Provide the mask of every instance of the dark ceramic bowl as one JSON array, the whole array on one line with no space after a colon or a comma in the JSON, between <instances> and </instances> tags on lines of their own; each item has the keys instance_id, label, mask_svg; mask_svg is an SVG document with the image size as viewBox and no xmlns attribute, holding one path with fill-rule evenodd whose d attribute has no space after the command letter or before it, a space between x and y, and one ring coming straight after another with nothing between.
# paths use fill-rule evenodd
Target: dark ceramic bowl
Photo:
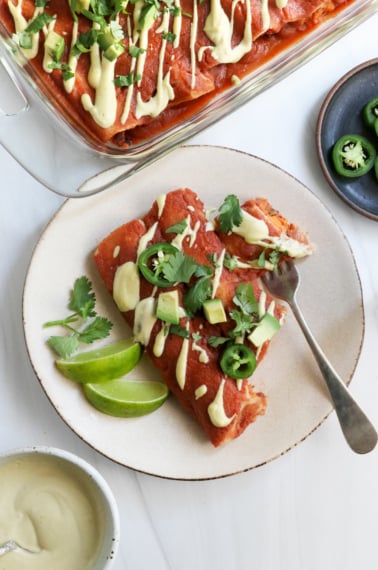
<instances>
[{"instance_id":1,"label":"dark ceramic bowl","mask_svg":"<svg viewBox=\"0 0 378 570\"><path fill-rule=\"evenodd\" d=\"M373 169L367 174L358 178L350 179L337 175L333 165L331 155L332 148L337 140L344 134L358 134L366 136L376 147L378 153L378 139L373 130L368 129L364 124L362 118L362 110L369 101L378 96L378 58L368 61L354 68L340 79L328 94L322 105L319 115L316 132L317 151L322 169L327 180L332 189L351 207L359 213L378 222L378 182Z\"/></svg>"}]
</instances>

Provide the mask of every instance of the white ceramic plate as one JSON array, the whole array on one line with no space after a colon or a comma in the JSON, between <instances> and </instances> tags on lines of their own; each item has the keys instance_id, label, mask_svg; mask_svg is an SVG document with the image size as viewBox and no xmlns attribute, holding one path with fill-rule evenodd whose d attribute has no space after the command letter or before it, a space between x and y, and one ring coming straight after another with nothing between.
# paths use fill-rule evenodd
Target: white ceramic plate
<instances>
[{"instance_id":1,"label":"white ceramic plate","mask_svg":"<svg viewBox=\"0 0 378 570\"><path fill-rule=\"evenodd\" d=\"M59 374L54 367L53 357L45 342L51 331L41 328L44 322L67 315L68 295L75 279L86 273L97 291L97 312L108 316L115 324L113 336L118 338L130 334L101 281L92 260L92 254L98 243L111 231L126 221L145 213L158 195L180 187L189 187L198 193L207 206L219 206L227 194L236 192L242 201L253 196L266 196L277 209L308 232L317 249L314 255L300 263L302 279L298 300L315 335L332 362L346 382L350 381L359 357L364 331L364 319L360 282L349 244L329 212L312 192L295 179L277 167L253 156L220 147L191 146L178 149L127 182L99 195L82 199L68 200L52 220L39 241L31 261L24 292L24 323L27 346L34 369L43 389L60 416L77 435L102 454L121 464L139 471L167 478L195 480L222 477L254 468L278 457L304 439L325 419L332 409L323 380L296 323L290 313L284 328L273 340L270 352L253 377L253 383L269 396L268 411L238 439L220 448L214 449L196 425L171 398L156 413L136 419L120 419L100 414L86 402L79 387ZM133 376L157 378L157 373L144 358Z\"/></svg>"}]
</instances>

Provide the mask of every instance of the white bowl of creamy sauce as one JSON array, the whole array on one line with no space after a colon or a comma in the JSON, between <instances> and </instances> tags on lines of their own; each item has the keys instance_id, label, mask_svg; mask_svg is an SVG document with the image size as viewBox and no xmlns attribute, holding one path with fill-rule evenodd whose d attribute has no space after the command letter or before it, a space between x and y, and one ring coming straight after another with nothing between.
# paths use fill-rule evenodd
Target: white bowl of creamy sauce
<instances>
[{"instance_id":1,"label":"white bowl of creamy sauce","mask_svg":"<svg viewBox=\"0 0 378 570\"><path fill-rule=\"evenodd\" d=\"M66 451L49 447L33 447L0 454L0 545L11 539L28 551L18 548L0 556L0 570L102 570L109 569L115 556L119 541L119 516L116 502L108 485L99 472L84 460Z\"/></svg>"}]
</instances>

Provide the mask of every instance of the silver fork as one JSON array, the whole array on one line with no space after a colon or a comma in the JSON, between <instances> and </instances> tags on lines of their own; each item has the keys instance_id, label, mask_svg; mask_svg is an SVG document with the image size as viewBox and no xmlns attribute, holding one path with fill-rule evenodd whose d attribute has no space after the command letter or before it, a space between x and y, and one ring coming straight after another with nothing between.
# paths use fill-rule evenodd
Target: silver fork
<instances>
[{"instance_id":1,"label":"silver fork","mask_svg":"<svg viewBox=\"0 0 378 570\"><path fill-rule=\"evenodd\" d=\"M268 291L274 296L288 303L311 349L325 380L330 394L345 438L353 451L362 454L367 453L374 449L378 437L375 428L356 402L346 386L330 363L310 330L296 301L296 294L300 281L299 274L295 265L292 261L283 261L275 271L264 273L262 279Z\"/></svg>"}]
</instances>

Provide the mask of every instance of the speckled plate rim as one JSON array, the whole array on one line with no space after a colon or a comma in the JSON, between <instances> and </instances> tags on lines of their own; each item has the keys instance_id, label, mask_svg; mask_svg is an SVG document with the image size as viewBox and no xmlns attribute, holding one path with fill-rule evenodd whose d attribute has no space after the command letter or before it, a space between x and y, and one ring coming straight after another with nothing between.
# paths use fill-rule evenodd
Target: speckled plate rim
<instances>
[{"instance_id":1,"label":"speckled plate rim","mask_svg":"<svg viewBox=\"0 0 378 570\"><path fill-rule=\"evenodd\" d=\"M342 189L348 181L343 181L337 177L336 173L333 173L328 163L326 156L327 150L323 145L323 140L327 115L330 106L338 97L342 97L339 92L353 82L357 82L360 74L363 73L373 67L377 67L377 82L378 80L378 58L373 58L356 66L341 77L328 93L325 98L321 106L318 117L316 128L316 145L319 161L324 175L329 185L344 202L354 210L360 214L373 220L378 221L378 213L376 214L363 207L362 202L356 199L352 199L349 194ZM377 184L377 212L378 210L378 182ZM355 184L359 183L355 180L348 183Z\"/></svg>"},{"instance_id":2,"label":"speckled plate rim","mask_svg":"<svg viewBox=\"0 0 378 570\"><path fill-rule=\"evenodd\" d=\"M171 397L157 412L145 417L126 420L105 416L92 408L85 400L79 387L61 376L54 367L52 355L44 343L48 334L41 324L67 311L67 296L75 278L84 273L92 280L97 295L98 313L107 315L114 323L113 337L125 336L125 325L100 281L90 256L99 241L120 224L137 215L143 214L158 195L180 187L192 187L208 206L218 206L230 191L236 192L242 200L255 196L266 196L274 206L309 233L318 251L301 264L302 284L298 298L313 331L342 377L349 383L357 366L364 335L364 314L360 279L349 243L329 211L308 188L277 166L254 156L228 148L209 146L183 146L132 179L105 193L79 200L67 200L42 234L33 254L25 282L23 301L23 316L26 345L34 371L49 400L65 423L85 442L109 459L140 472L168 479L187 480L203 480L221 478L253 469L279 457L306 439L333 410L319 371L297 324L289 313L283 332L275 338L270 352L253 377L256 388L264 390L269 398L268 412L236 440L220 448L214 449L196 426ZM135 372L134 377L156 377L156 371L144 360ZM337 334L341 326L344 335Z\"/></svg>"}]
</instances>

